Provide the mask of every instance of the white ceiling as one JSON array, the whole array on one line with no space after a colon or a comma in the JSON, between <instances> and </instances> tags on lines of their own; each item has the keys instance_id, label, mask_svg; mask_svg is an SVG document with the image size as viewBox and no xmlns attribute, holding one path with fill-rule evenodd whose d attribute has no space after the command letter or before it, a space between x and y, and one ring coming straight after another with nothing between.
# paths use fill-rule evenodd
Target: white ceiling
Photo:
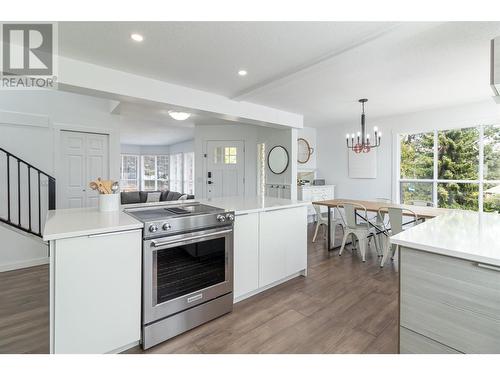
<instances>
[{"instance_id":1,"label":"white ceiling","mask_svg":"<svg viewBox=\"0 0 500 375\"><path fill-rule=\"evenodd\" d=\"M351 121L357 122L360 109L356 99L368 97L367 116L378 117L486 99L492 95L489 86L489 39L500 35L500 22L406 23L331 22L118 22L64 22L59 24L59 50L62 55L105 66L227 96L233 98L304 114L306 126L328 126ZM128 36L133 32L144 34L144 43L134 43ZM247 77L238 77L237 72L241 67L248 71Z\"/></svg>"},{"instance_id":2,"label":"white ceiling","mask_svg":"<svg viewBox=\"0 0 500 375\"><path fill-rule=\"evenodd\" d=\"M178 121L171 118L168 113L169 108L161 104L153 103L142 103L121 101L112 113L121 117L120 128L120 142L123 144L150 146L169 145L186 141L194 138L194 129L195 125L227 125L234 124L234 122L220 119L212 117L207 114L196 113L192 113L188 119L183 121Z\"/></svg>"}]
</instances>

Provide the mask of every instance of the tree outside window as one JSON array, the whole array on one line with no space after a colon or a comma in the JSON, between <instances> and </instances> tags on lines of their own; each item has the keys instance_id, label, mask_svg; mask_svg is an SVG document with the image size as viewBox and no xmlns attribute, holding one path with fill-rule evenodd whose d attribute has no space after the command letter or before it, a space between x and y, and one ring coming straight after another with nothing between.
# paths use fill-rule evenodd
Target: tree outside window
<instances>
[{"instance_id":1,"label":"tree outside window","mask_svg":"<svg viewBox=\"0 0 500 375\"><path fill-rule=\"evenodd\" d=\"M122 191L134 191L138 190L139 184L139 173L138 162L139 158L138 155L121 155L120 183L120 187Z\"/></svg>"},{"instance_id":2,"label":"tree outside window","mask_svg":"<svg viewBox=\"0 0 500 375\"><path fill-rule=\"evenodd\" d=\"M483 126L400 135L400 176L399 181L400 201L405 204L417 200L429 202L439 207L473 210L481 210L487 212L500 211L500 127L496 125Z\"/></svg>"},{"instance_id":3,"label":"tree outside window","mask_svg":"<svg viewBox=\"0 0 500 375\"><path fill-rule=\"evenodd\" d=\"M141 157L142 161L142 190L146 191L165 190L169 188L169 179L168 174L169 164L167 155L144 155Z\"/></svg>"}]
</instances>

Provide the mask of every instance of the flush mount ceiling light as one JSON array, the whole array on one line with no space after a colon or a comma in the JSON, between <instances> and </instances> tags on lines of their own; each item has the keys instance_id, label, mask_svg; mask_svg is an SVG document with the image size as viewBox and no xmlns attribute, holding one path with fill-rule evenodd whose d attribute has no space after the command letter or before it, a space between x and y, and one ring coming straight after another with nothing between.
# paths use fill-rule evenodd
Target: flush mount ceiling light
<instances>
[{"instance_id":1,"label":"flush mount ceiling light","mask_svg":"<svg viewBox=\"0 0 500 375\"><path fill-rule=\"evenodd\" d=\"M239 70L238 73L239 76L245 76L249 73L245 70Z\"/></svg>"},{"instance_id":2,"label":"flush mount ceiling light","mask_svg":"<svg viewBox=\"0 0 500 375\"><path fill-rule=\"evenodd\" d=\"M168 111L168 114L174 119L179 121L183 121L189 118L191 115L190 113L174 111Z\"/></svg>"},{"instance_id":3,"label":"flush mount ceiling light","mask_svg":"<svg viewBox=\"0 0 500 375\"><path fill-rule=\"evenodd\" d=\"M365 123L365 104L369 99L359 99L358 101L362 104L361 125L361 132L357 132L357 141L355 144L355 133L350 134L352 135L346 134L347 149L352 149L356 153L368 153L373 148L380 147L382 133L378 131L377 127L373 127L374 133L374 140L372 144L370 141L370 134L366 132Z\"/></svg>"},{"instance_id":4,"label":"flush mount ceiling light","mask_svg":"<svg viewBox=\"0 0 500 375\"><path fill-rule=\"evenodd\" d=\"M132 40L136 41L137 42L142 42L144 39L142 35L137 33L132 33L130 36Z\"/></svg>"}]
</instances>

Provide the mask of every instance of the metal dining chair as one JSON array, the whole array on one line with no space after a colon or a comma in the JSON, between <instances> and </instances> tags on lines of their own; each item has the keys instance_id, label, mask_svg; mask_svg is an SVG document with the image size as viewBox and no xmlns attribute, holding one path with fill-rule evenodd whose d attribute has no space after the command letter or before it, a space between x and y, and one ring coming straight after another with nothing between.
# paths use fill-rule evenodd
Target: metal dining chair
<instances>
[{"instance_id":1,"label":"metal dining chair","mask_svg":"<svg viewBox=\"0 0 500 375\"><path fill-rule=\"evenodd\" d=\"M337 206L339 209L343 207L344 215L343 219L346 225L345 228L341 247L339 253L340 257L342 254L348 237L351 235L354 248L356 240L358 241L361 254L362 261L366 262L366 253L369 242L369 236L373 236L377 253L378 254L380 253L378 241L376 234L377 234L377 229L369 224L367 217L367 208L361 204L350 202L340 202ZM363 210L366 220L363 224L358 224L356 220L356 210Z\"/></svg>"},{"instance_id":2,"label":"metal dining chair","mask_svg":"<svg viewBox=\"0 0 500 375\"><path fill-rule=\"evenodd\" d=\"M328 228L328 212L322 213L320 207L321 206L312 204L316 214L316 226L314 235L312 240L313 244L316 240L316 239L320 226L324 226L326 235ZM335 206L332 211L333 215L331 217L331 221L332 239L335 235L336 226L340 225L344 232L345 223L341 216L336 216L335 213L339 211Z\"/></svg>"},{"instance_id":3,"label":"metal dining chair","mask_svg":"<svg viewBox=\"0 0 500 375\"><path fill-rule=\"evenodd\" d=\"M391 260L393 260L395 255L396 249L397 251L399 245L391 244L389 240L389 236L395 235L403 231L403 219L404 213L409 214L414 218L413 224L418 224L418 215L414 211L407 209L395 207L380 207L377 213L377 216L383 217L387 211L389 218L389 223L390 227L387 227L384 221L383 221L384 230L387 234L386 241L383 247L383 254L381 262L380 267L384 267L390 252L391 254Z\"/></svg>"},{"instance_id":4,"label":"metal dining chair","mask_svg":"<svg viewBox=\"0 0 500 375\"><path fill-rule=\"evenodd\" d=\"M388 219L386 215L380 216L377 212L374 217L370 219L371 223L376 226L379 231L378 238L382 234L383 234L385 226L384 223L388 225ZM392 203L391 199L385 198L375 198L375 201L384 203L388 204ZM379 240L379 245L380 243L380 238Z\"/></svg>"}]
</instances>

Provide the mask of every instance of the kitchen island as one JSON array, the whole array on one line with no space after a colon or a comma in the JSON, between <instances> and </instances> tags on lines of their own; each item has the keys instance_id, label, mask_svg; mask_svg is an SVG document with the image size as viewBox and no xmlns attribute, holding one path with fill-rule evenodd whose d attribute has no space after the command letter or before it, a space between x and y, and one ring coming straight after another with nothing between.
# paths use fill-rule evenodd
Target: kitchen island
<instances>
[{"instance_id":1,"label":"kitchen island","mask_svg":"<svg viewBox=\"0 0 500 375\"><path fill-rule=\"evenodd\" d=\"M498 236L500 232L500 215L457 210L440 216L391 237L390 241L399 246L400 278L400 353L500 353L500 242Z\"/></svg>"},{"instance_id":2,"label":"kitchen island","mask_svg":"<svg viewBox=\"0 0 500 375\"><path fill-rule=\"evenodd\" d=\"M295 277L307 275L307 206L310 202L259 196L251 197L237 197L206 199L199 202L235 212L234 237L234 301L237 302L291 279Z\"/></svg>"},{"instance_id":3,"label":"kitchen island","mask_svg":"<svg viewBox=\"0 0 500 375\"><path fill-rule=\"evenodd\" d=\"M119 212L100 212L96 209L62 209L49 211L43 235L50 245L50 353L107 353L120 352L138 344L141 338L142 223L123 211L130 207L169 206L197 202L191 200L187 202L154 203L122 206ZM224 198L208 200L198 202L235 212L234 229L234 300L236 302L297 276L305 275L307 271L307 202L272 198L253 197L249 198Z\"/></svg>"},{"instance_id":4,"label":"kitchen island","mask_svg":"<svg viewBox=\"0 0 500 375\"><path fill-rule=\"evenodd\" d=\"M100 212L94 208L83 209L62 209L49 211L43 233L43 239L49 242L50 268L50 353L98 353L119 352L138 344L141 337L141 283L142 223L123 212Z\"/></svg>"}]
</instances>

